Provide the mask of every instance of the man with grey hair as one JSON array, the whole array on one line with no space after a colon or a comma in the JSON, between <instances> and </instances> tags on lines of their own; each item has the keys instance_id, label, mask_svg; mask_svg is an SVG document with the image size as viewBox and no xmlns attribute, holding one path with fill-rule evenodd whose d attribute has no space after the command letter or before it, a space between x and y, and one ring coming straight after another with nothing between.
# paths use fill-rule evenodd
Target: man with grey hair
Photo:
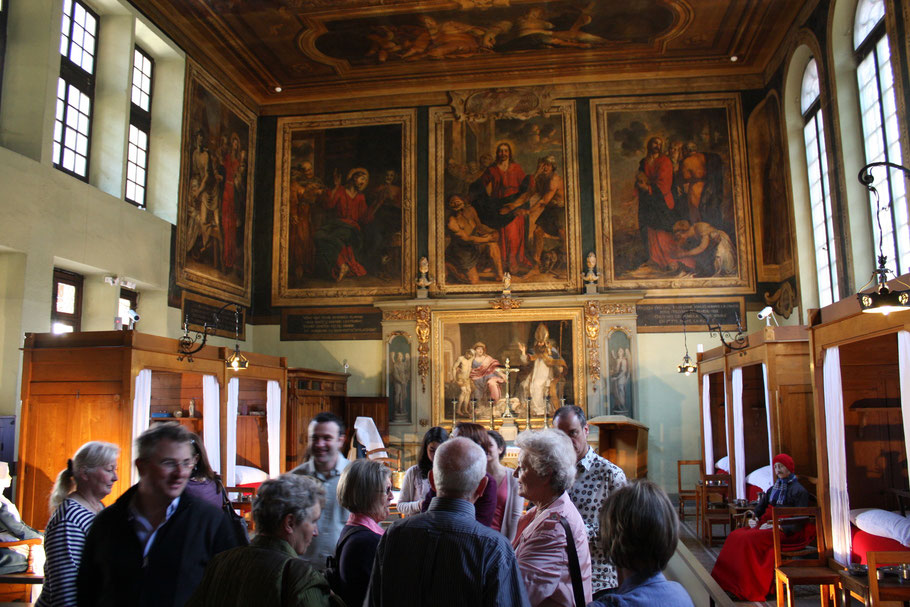
<instances>
[{"instance_id":1,"label":"man with grey hair","mask_svg":"<svg viewBox=\"0 0 910 607\"><path fill-rule=\"evenodd\" d=\"M398 521L389 528L380 541L373 567L366 603L369 607L390 606L500 606L529 606L526 593L511 546L504 536L476 522L473 504L486 488L486 456L482 448L467 438L457 437L444 442L436 452L429 481L438 494L432 501L427 512Z\"/></svg>"},{"instance_id":2,"label":"man with grey hair","mask_svg":"<svg viewBox=\"0 0 910 607\"><path fill-rule=\"evenodd\" d=\"M184 605L202 579L206 565L216 554L236 546L237 541L229 520L222 510L183 492L197 460L191 445L192 435L182 426L175 423L155 424L136 439L139 481L109 507L101 511L95 519L86 540L77 579L77 597L79 606L108 606L125 605L166 607Z\"/></svg>"}]
</instances>

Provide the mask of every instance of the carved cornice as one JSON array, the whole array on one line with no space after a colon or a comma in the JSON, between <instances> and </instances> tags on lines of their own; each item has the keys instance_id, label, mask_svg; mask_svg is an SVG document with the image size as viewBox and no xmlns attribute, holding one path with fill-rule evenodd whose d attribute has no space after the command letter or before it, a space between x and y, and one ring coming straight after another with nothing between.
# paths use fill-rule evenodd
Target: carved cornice
<instances>
[{"instance_id":1,"label":"carved cornice","mask_svg":"<svg viewBox=\"0 0 910 607\"><path fill-rule=\"evenodd\" d=\"M616 315L635 314L636 311L635 304L623 303L596 303L600 315Z\"/></svg>"},{"instance_id":2,"label":"carved cornice","mask_svg":"<svg viewBox=\"0 0 910 607\"><path fill-rule=\"evenodd\" d=\"M391 321L414 320L417 318L416 309L391 309L382 311L382 321Z\"/></svg>"},{"instance_id":3,"label":"carved cornice","mask_svg":"<svg viewBox=\"0 0 910 607\"><path fill-rule=\"evenodd\" d=\"M508 295L504 295L498 299L490 300L489 303L493 309L508 310L520 308L524 300L515 299Z\"/></svg>"},{"instance_id":4,"label":"carved cornice","mask_svg":"<svg viewBox=\"0 0 910 607\"><path fill-rule=\"evenodd\" d=\"M517 87L515 88L499 88L453 91L449 93L451 106L456 119L479 122L502 119L517 119L526 120L535 116L545 115L551 108L554 91L549 87Z\"/></svg>"}]
</instances>

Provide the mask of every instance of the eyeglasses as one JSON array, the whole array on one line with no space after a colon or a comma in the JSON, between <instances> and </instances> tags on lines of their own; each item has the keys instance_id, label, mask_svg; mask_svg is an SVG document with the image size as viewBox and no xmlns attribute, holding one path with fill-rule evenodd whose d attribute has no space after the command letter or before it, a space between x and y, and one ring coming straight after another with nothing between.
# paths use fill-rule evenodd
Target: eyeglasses
<instances>
[{"instance_id":1,"label":"eyeglasses","mask_svg":"<svg viewBox=\"0 0 910 607\"><path fill-rule=\"evenodd\" d=\"M183 470L192 470L198 461L198 457L193 457L182 461L178 461L174 459L167 458L159 461L158 465L170 472L174 472L179 468Z\"/></svg>"}]
</instances>

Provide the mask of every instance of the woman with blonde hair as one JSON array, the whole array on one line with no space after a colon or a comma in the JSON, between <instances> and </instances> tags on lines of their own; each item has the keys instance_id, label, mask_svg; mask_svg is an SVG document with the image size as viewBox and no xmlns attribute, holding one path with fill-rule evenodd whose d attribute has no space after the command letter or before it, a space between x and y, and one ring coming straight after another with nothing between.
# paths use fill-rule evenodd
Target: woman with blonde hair
<instances>
[{"instance_id":1,"label":"woman with blonde hair","mask_svg":"<svg viewBox=\"0 0 910 607\"><path fill-rule=\"evenodd\" d=\"M49 504L52 515L46 529L45 540L46 563L44 585L36 606L45 607L63 607L76 605L76 578L87 534L95 517L104 507L101 500L111 492L114 483L118 480L117 465L120 449L117 445L98 441L91 441L81 446L72 459L68 459L66 468L59 473L50 497Z\"/></svg>"}]
</instances>

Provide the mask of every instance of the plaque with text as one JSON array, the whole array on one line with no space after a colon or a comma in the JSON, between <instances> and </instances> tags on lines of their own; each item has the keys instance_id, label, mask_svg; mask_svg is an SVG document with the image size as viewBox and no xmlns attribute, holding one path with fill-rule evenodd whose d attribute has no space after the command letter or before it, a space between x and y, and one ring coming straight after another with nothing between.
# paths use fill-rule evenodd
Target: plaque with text
<instances>
[{"instance_id":1,"label":"plaque with text","mask_svg":"<svg viewBox=\"0 0 910 607\"><path fill-rule=\"evenodd\" d=\"M184 291L181 303L183 321L191 331L203 332L205 324L209 326L209 334L232 339L235 339L235 327L239 332L239 341L245 341L246 310L240 306L239 326L235 314L236 304L232 304L189 292Z\"/></svg>"},{"instance_id":2,"label":"plaque with text","mask_svg":"<svg viewBox=\"0 0 910 607\"><path fill-rule=\"evenodd\" d=\"M665 299L647 299L637 304L637 330L641 333L654 333L683 332L682 314L689 309L702 313L726 331L737 331L737 318L745 325L745 303L742 297L709 299L697 298ZM686 319L686 330L692 332L707 331L706 323L690 314Z\"/></svg>"},{"instance_id":3,"label":"plaque with text","mask_svg":"<svg viewBox=\"0 0 910 607\"><path fill-rule=\"evenodd\" d=\"M382 338L381 324L382 320L381 310L370 306L358 307L295 308L282 310L281 327L281 341L332 340L365 340Z\"/></svg>"}]
</instances>

